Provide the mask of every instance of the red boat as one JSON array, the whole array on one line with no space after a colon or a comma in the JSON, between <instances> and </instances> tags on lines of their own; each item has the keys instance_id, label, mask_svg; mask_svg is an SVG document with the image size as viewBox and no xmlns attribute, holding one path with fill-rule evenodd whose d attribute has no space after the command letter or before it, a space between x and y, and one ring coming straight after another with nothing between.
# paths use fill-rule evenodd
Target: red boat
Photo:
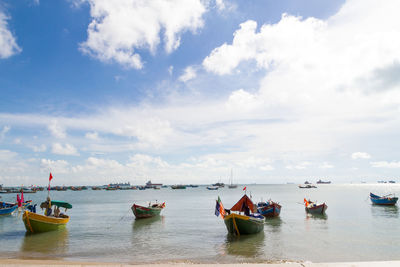
<instances>
[{"instance_id":1,"label":"red boat","mask_svg":"<svg viewBox=\"0 0 400 267\"><path fill-rule=\"evenodd\" d=\"M321 204L317 204L309 200L304 199L305 207L306 212L312 214L320 214L320 215L325 213L325 212L328 207L325 203Z\"/></svg>"}]
</instances>

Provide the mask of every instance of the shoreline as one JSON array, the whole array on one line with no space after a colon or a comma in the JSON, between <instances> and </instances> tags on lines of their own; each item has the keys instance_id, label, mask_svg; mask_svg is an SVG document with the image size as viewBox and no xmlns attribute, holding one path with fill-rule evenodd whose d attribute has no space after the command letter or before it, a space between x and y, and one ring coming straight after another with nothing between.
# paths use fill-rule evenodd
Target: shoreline
<instances>
[{"instance_id":1,"label":"shoreline","mask_svg":"<svg viewBox=\"0 0 400 267\"><path fill-rule=\"evenodd\" d=\"M179 262L167 263L156 263L146 264L124 263L96 262L73 261L61 260L49 260L27 259L20 259L0 258L0 267L44 267L55 266L59 267L62 266L68 267L69 266L73 267L82 266L80 267L89 266L97 266L102 267L106 266L115 267L167 267L182 266L205 267L226 266L249 267L292 267L369 267L376 266L391 267L400 266L400 261L379 261L357 262L331 262L327 263L299 262L252 263L207 263L203 264Z\"/></svg>"}]
</instances>

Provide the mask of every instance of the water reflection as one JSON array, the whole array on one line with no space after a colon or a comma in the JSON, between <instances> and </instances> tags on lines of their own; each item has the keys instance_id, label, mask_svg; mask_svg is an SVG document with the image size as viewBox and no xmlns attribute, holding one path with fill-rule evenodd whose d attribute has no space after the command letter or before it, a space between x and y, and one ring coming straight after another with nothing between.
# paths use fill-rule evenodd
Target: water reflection
<instances>
[{"instance_id":1,"label":"water reflection","mask_svg":"<svg viewBox=\"0 0 400 267\"><path fill-rule=\"evenodd\" d=\"M326 220L328 219L328 215L326 214L314 214L306 213L306 220Z\"/></svg>"},{"instance_id":2,"label":"water reflection","mask_svg":"<svg viewBox=\"0 0 400 267\"><path fill-rule=\"evenodd\" d=\"M164 216L157 216L155 217L148 218L142 219L135 219L132 225L133 229L137 231L137 230L141 230L143 229L147 230L154 227L159 224L155 222L158 222L162 224L164 223Z\"/></svg>"},{"instance_id":3,"label":"water reflection","mask_svg":"<svg viewBox=\"0 0 400 267\"><path fill-rule=\"evenodd\" d=\"M36 234L30 234L26 233L24 237L23 242L20 249L21 252L28 252L31 254L43 254L46 256L50 256L49 252L52 256L65 254L68 251L69 235L68 229L62 229L62 230Z\"/></svg>"},{"instance_id":4,"label":"water reflection","mask_svg":"<svg viewBox=\"0 0 400 267\"><path fill-rule=\"evenodd\" d=\"M398 212L398 208L396 205L392 206L385 206L375 205L371 205L371 211L374 216L378 216L392 218L398 218L399 216Z\"/></svg>"},{"instance_id":5,"label":"water reflection","mask_svg":"<svg viewBox=\"0 0 400 267\"><path fill-rule=\"evenodd\" d=\"M230 234L227 234L225 242L225 250L228 254L237 256L250 257L254 257L263 255L264 239L264 232L260 232L260 233L252 235L244 235L238 236Z\"/></svg>"},{"instance_id":6,"label":"water reflection","mask_svg":"<svg viewBox=\"0 0 400 267\"><path fill-rule=\"evenodd\" d=\"M267 226L269 231L270 229L273 232L280 232L282 223L282 221L280 217L276 217L272 218L266 219L265 224L266 228Z\"/></svg>"}]
</instances>

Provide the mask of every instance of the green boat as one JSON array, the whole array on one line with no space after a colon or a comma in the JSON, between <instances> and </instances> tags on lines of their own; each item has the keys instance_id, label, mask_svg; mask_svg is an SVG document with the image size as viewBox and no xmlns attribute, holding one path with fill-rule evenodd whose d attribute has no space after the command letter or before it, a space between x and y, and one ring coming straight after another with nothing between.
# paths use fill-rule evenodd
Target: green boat
<instances>
[{"instance_id":1,"label":"green boat","mask_svg":"<svg viewBox=\"0 0 400 267\"><path fill-rule=\"evenodd\" d=\"M224 217L224 222L226 226L229 233L239 235L244 234L242 235L255 234L261 232L264 228L264 217L257 213L253 213L255 206L249 197L245 194L230 210L226 210L227 214ZM240 212L238 213L230 213L233 211ZM245 214L240 214L242 212Z\"/></svg>"},{"instance_id":2,"label":"green boat","mask_svg":"<svg viewBox=\"0 0 400 267\"><path fill-rule=\"evenodd\" d=\"M131 208L134 214L137 219L148 218L159 216L162 210L165 206L165 202L161 204L156 203L154 204L149 203L149 204L147 207L134 204Z\"/></svg>"}]
</instances>

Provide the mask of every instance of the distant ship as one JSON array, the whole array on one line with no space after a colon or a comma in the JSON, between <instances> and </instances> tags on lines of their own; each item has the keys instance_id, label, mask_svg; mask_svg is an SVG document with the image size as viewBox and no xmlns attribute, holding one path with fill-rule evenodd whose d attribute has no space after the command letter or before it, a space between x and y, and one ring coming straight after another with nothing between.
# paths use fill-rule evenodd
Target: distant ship
<instances>
[{"instance_id":1,"label":"distant ship","mask_svg":"<svg viewBox=\"0 0 400 267\"><path fill-rule=\"evenodd\" d=\"M158 188L162 187L163 184L159 183L152 183L150 179L146 184L145 187L146 188Z\"/></svg>"},{"instance_id":2,"label":"distant ship","mask_svg":"<svg viewBox=\"0 0 400 267\"><path fill-rule=\"evenodd\" d=\"M315 183L320 184L331 184L331 181L325 181L319 180Z\"/></svg>"},{"instance_id":3,"label":"distant ship","mask_svg":"<svg viewBox=\"0 0 400 267\"><path fill-rule=\"evenodd\" d=\"M221 182L217 182L219 183L212 184L212 186L223 187L225 186L225 184Z\"/></svg>"}]
</instances>

